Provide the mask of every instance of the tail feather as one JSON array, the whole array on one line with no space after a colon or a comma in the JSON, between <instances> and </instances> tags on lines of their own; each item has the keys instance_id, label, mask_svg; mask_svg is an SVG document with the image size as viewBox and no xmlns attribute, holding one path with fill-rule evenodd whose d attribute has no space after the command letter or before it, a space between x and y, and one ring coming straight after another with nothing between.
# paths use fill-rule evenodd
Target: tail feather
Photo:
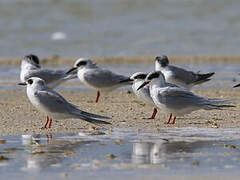
<instances>
[{"instance_id":1,"label":"tail feather","mask_svg":"<svg viewBox=\"0 0 240 180\"><path fill-rule=\"evenodd\" d=\"M82 113L82 111L78 110L80 111L75 111L71 113L73 115L77 118L84 120L90 123L97 124L112 124L110 123L102 120L96 119L92 116L96 116L96 117L99 115L96 115L88 113ZM105 116L101 116L99 117L103 117ZM90 115L87 115L88 114Z\"/></svg>"},{"instance_id":2,"label":"tail feather","mask_svg":"<svg viewBox=\"0 0 240 180\"><path fill-rule=\"evenodd\" d=\"M90 113L83 111L81 111L81 114L85 116L91 117L92 118L105 119L112 119L110 117L104 116L99 115Z\"/></svg>"},{"instance_id":3,"label":"tail feather","mask_svg":"<svg viewBox=\"0 0 240 180\"><path fill-rule=\"evenodd\" d=\"M213 109L222 110L224 108L228 108L235 107L237 106L231 105L227 105L223 104L225 105L210 104L205 104L205 108L203 109L208 110L212 110Z\"/></svg>"},{"instance_id":4,"label":"tail feather","mask_svg":"<svg viewBox=\"0 0 240 180\"><path fill-rule=\"evenodd\" d=\"M233 105L214 105L220 108L226 108L224 107L228 108L233 107L237 107Z\"/></svg>"},{"instance_id":5,"label":"tail feather","mask_svg":"<svg viewBox=\"0 0 240 180\"><path fill-rule=\"evenodd\" d=\"M109 122L104 121L95 119L82 115L77 115L80 119L84 120L90 123L97 124L107 124L111 125L111 123Z\"/></svg>"},{"instance_id":6,"label":"tail feather","mask_svg":"<svg viewBox=\"0 0 240 180\"><path fill-rule=\"evenodd\" d=\"M103 119L111 119L110 117L99 115L91 113L85 112L87 111L83 111L79 109L78 110L78 106L69 103L69 108L68 110L70 114L84 116L92 118Z\"/></svg>"},{"instance_id":7,"label":"tail feather","mask_svg":"<svg viewBox=\"0 0 240 180\"><path fill-rule=\"evenodd\" d=\"M238 100L236 98L228 99L220 99L215 98L211 99L208 99L210 102L216 104L230 102Z\"/></svg>"},{"instance_id":8,"label":"tail feather","mask_svg":"<svg viewBox=\"0 0 240 180\"><path fill-rule=\"evenodd\" d=\"M214 72L211 73L203 74L197 74L197 77L194 83L195 84L200 84L204 82L206 82L212 79L208 79L216 73Z\"/></svg>"},{"instance_id":9,"label":"tail feather","mask_svg":"<svg viewBox=\"0 0 240 180\"><path fill-rule=\"evenodd\" d=\"M98 124L111 124L111 123L104 121L98 119L112 119L109 117L99 115L86 112L79 109L74 105L73 104L69 104L69 108L68 111L73 117L81 119L91 123Z\"/></svg>"}]
</instances>

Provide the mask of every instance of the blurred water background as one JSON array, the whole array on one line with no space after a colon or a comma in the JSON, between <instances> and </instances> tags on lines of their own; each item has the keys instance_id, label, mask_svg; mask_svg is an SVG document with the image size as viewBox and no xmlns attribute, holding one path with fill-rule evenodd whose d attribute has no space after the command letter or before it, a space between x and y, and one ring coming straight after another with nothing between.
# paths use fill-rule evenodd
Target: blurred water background
<instances>
[{"instance_id":1,"label":"blurred water background","mask_svg":"<svg viewBox=\"0 0 240 180\"><path fill-rule=\"evenodd\" d=\"M132 0L43 0L39 1L33 0L0 0L0 57L21 57L26 54L35 53L41 57L46 56L57 55L65 57L86 56L153 56L161 54L176 55L238 55L240 42L239 38L240 34L240 1L238 0Z\"/></svg>"}]
</instances>

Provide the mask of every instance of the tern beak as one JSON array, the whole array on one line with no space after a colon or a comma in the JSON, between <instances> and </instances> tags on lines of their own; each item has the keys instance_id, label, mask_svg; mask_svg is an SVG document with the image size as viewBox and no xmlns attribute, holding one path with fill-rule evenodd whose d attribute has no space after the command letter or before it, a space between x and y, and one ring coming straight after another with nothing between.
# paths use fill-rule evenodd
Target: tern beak
<instances>
[{"instance_id":1,"label":"tern beak","mask_svg":"<svg viewBox=\"0 0 240 180\"><path fill-rule=\"evenodd\" d=\"M240 84L238 84L233 87L234 88L239 87L240 85Z\"/></svg>"},{"instance_id":2,"label":"tern beak","mask_svg":"<svg viewBox=\"0 0 240 180\"><path fill-rule=\"evenodd\" d=\"M139 90L145 86L150 83L150 81L146 81L141 85L139 86L137 90Z\"/></svg>"},{"instance_id":3,"label":"tern beak","mask_svg":"<svg viewBox=\"0 0 240 180\"><path fill-rule=\"evenodd\" d=\"M18 85L26 86L28 84L25 82L21 83L18 83Z\"/></svg>"},{"instance_id":4,"label":"tern beak","mask_svg":"<svg viewBox=\"0 0 240 180\"><path fill-rule=\"evenodd\" d=\"M75 67L71 68L68 72L67 70L66 74L69 74L73 71L77 69L77 67Z\"/></svg>"}]
</instances>

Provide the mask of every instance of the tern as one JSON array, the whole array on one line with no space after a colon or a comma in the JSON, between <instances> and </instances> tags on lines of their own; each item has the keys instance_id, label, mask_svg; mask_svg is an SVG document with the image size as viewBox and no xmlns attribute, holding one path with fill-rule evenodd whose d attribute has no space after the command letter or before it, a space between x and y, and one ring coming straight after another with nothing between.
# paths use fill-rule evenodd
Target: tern
<instances>
[{"instance_id":1,"label":"tern","mask_svg":"<svg viewBox=\"0 0 240 180\"><path fill-rule=\"evenodd\" d=\"M185 88L188 89L192 88L193 86L201 84L210 80L210 77L214 75L215 73L213 72L205 74L195 73L191 71L188 71L182 68L171 65L169 65L169 61L167 56L163 55L161 56L157 56L155 59L155 69L156 71L160 71L164 74L165 78L168 83L176 84L177 85Z\"/></svg>"},{"instance_id":2,"label":"tern","mask_svg":"<svg viewBox=\"0 0 240 180\"><path fill-rule=\"evenodd\" d=\"M154 109L151 117L146 119L155 119L156 113L157 115L157 108L156 108L154 103L150 95L149 85L148 87L148 85L144 87L139 90L137 90L143 83L147 75L147 73L141 72L136 72L129 78L133 81L132 88L134 93L138 98L142 100L149 105L154 106Z\"/></svg>"},{"instance_id":3,"label":"tern","mask_svg":"<svg viewBox=\"0 0 240 180\"><path fill-rule=\"evenodd\" d=\"M23 85L27 86L26 91L27 91L27 95L30 101L35 108L43 112L47 115L46 122L46 123L43 127L43 129L47 128L48 123L49 121L49 125L48 128L51 128L52 120L52 118L61 119L73 118L77 119L81 119L90 123L99 124L109 124L111 123L104 121L98 119L110 119L110 118L86 112L79 109L74 105L68 102L59 94L57 92L46 86L46 84L44 80L37 77L32 77L27 80L27 81L23 83L19 83L19 85Z\"/></svg>"},{"instance_id":4,"label":"tern","mask_svg":"<svg viewBox=\"0 0 240 180\"><path fill-rule=\"evenodd\" d=\"M22 58L21 67L20 78L21 82L26 82L26 80L32 77L38 77L44 80L45 80L46 84L49 88L54 88L60 84L68 80L72 79L77 78L77 71L70 73L72 74L67 75L66 72L67 71L62 70L44 69L41 68L39 59L36 55L30 54L25 56L24 56L23 60Z\"/></svg>"},{"instance_id":5,"label":"tern","mask_svg":"<svg viewBox=\"0 0 240 180\"><path fill-rule=\"evenodd\" d=\"M218 104L221 103L230 101L232 100L226 99L211 99L203 97L196 95L189 91L183 88L179 87L173 87L169 86L165 79L164 74L159 71L155 71L148 74L144 82L138 89L138 90L149 84L150 94L156 106L162 111L170 114L167 124L171 124L170 123L173 115L174 117L172 124L175 124L176 116L182 116L182 115L191 113L193 111L202 109L207 110L214 110L212 109L222 110L223 108L232 107L236 107L232 105L230 105Z\"/></svg>"},{"instance_id":6,"label":"tern","mask_svg":"<svg viewBox=\"0 0 240 180\"><path fill-rule=\"evenodd\" d=\"M96 102L97 103L99 99L101 91L108 92L112 91L118 88L126 85L130 85L132 83L129 77L117 74L109 70L105 69L102 68L98 66L89 59L83 58L79 58L75 63L73 68L70 69L67 73L67 74L71 74L73 71L78 70L77 74L80 81L84 84L89 87L97 90L97 95L95 103Z\"/></svg>"}]
</instances>

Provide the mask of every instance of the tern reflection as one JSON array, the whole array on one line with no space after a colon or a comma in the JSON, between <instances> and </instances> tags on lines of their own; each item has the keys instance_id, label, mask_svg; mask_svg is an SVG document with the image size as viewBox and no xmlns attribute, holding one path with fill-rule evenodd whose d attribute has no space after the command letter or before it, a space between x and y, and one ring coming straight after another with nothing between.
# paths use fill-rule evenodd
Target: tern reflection
<instances>
[{"instance_id":1,"label":"tern reflection","mask_svg":"<svg viewBox=\"0 0 240 180\"><path fill-rule=\"evenodd\" d=\"M133 143L132 162L136 164L160 164L169 160L178 160L182 158L184 154L191 153L197 150L198 149L208 146L209 146L213 143L207 141L203 142L202 141L196 142L173 142L161 141L159 142L141 142Z\"/></svg>"},{"instance_id":2,"label":"tern reflection","mask_svg":"<svg viewBox=\"0 0 240 180\"><path fill-rule=\"evenodd\" d=\"M51 166L61 166L62 161L66 158L70 157L75 154L78 148L79 148L83 145L95 142L97 141L88 141L84 140L84 141L78 138L54 138L54 136L50 139L48 139L49 135L47 135L47 139L45 135L41 137L40 135L23 135L22 138L22 142L28 151L26 163L25 167L23 167L23 170L31 172L34 171L40 171L44 169L48 168Z\"/></svg>"}]
</instances>

